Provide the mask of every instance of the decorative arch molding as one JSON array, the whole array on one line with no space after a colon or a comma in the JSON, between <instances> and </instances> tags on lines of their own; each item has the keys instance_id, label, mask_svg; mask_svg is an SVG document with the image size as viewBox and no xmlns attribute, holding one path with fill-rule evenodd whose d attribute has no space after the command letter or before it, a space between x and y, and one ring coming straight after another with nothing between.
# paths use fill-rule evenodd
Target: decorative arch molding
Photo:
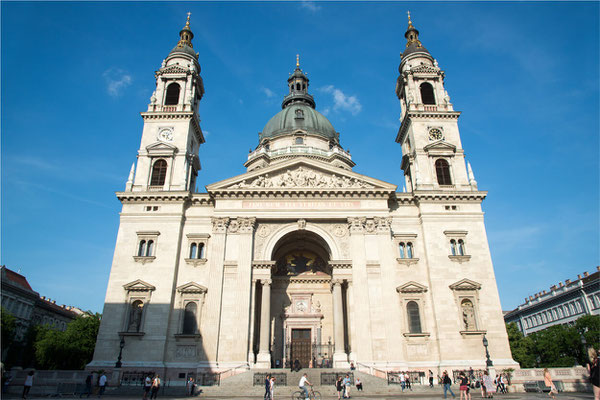
<instances>
[{"instance_id":1,"label":"decorative arch molding","mask_svg":"<svg viewBox=\"0 0 600 400\"><path fill-rule=\"evenodd\" d=\"M286 234L300 230L297 222L292 222L283 226L274 232L269 238L266 245L263 249L262 256L262 260L271 260L273 252L277 244ZM327 231L315 224L307 222L303 230L311 232L322 238L327 244L331 252L331 260L341 260L340 251L336 242L333 238Z\"/></svg>"}]
</instances>

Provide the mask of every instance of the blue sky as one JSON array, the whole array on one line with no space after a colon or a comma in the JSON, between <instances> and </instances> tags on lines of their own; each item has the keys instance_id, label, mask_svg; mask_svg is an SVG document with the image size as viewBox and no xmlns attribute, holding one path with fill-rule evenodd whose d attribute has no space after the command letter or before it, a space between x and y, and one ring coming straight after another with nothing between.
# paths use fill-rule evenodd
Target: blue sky
<instances>
[{"instance_id":1,"label":"blue sky","mask_svg":"<svg viewBox=\"0 0 600 400\"><path fill-rule=\"evenodd\" d=\"M406 11L410 9L421 40L446 72L446 86L455 108L463 112L459 122L463 146L481 189L490 191L483 208L503 309L513 309L524 297L599 266L599 2L544 3L323 2L167 3L1 2L1 132L2 158L1 263L26 275L34 290L61 303L101 312L115 244L120 206L113 192L122 190L139 146L142 128L140 112L145 110L155 85L153 74L176 42L189 10L206 91L199 110L206 141L199 151L203 169L198 178L199 187L245 172L242 164L268 119L278 111L297 52L310 79L318 110L327 114L356 163L355 171L402 186L401 149L394 141L399 125L400 106L394 92L406 26Z\"/></svg>"}]
</instances>

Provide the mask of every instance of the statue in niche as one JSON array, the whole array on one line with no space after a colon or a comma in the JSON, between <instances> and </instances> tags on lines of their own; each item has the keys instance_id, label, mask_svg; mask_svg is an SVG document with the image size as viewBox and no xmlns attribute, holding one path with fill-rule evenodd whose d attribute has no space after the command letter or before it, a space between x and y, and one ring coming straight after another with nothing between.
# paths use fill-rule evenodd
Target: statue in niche
<instances>
[{"instance_id":1,"label":"statue in niche","mask_svg":"<svg viewBox=\"0 0 600 400\"><path fill-rule=\"evenodd\" d=\"M461 304L462 312L463 324L466 331L472 331L476 330L475 316L473 303L469 300L463 300Z\"/></svg>"},{"instance_id":2,"label":"statue in niche","mask_svg":"<svg viewBox=\"0 0 600 400\"><path fill-rule=\"evenodd\" d=\"M141 327L141 321L143 305L142 301L137 300L131 304L130 316L128 330L130 332L139 332Z\"/></svg>"}]
</instances>

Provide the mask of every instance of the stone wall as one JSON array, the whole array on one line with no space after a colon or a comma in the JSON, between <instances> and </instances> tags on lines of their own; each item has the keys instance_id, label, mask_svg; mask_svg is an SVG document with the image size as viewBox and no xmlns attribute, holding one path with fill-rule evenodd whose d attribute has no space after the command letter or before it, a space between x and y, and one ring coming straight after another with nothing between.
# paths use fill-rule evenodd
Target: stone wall
<instances>
[{"instance_id":1,"label":"stone wall","mask_svg":"<svg viewBox=\"0 0 600 400\"><path fill-rule=\"evenodd\" d=\"M581 366L569 368L549 368L553 381L561 381L566 392L591 392L592 388L589 379L589 375L586 368ZM544 381L544 368L533 368L531 369L519 369L513 372L511 380L511 387L513 391L524 392L524 383L535 381Z\"/></svg>"}]
</instances>

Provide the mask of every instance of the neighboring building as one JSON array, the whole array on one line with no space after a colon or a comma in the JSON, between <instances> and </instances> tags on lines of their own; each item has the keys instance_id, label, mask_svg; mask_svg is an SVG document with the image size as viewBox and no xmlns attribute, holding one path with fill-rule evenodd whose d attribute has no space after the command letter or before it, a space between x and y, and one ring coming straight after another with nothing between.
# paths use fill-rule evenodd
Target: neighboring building
<instances>
[{"instance_id":1,"label":"neighboring building","mask_svg":"<svg viewBox=\"0 0 600 400\"><path fill-rule=\"evenodd\" d=\"M270 119L260 134L258 145L245 159L246 173L207 186L207 193L193 193L199 168L198 147L205 142L197 112L205 90L188 20L178 43L155 73L156 87L145 113L140 148L123 192L116 193L122 204L118 234L95 353L89 368L112 368L119 354L121 337L125 340L122 357L124 371L155 371L169 379L207 370L223 370L234 367L266 368L298 359L303 367L348 367L350 362L392 370L465 369L485 366L484 334L496 367L518 367L511 357L481 207L487 192L479 191L471 169L465 163L457 122L460 112L454 110L444 86L444 73L422 43L410 20L395 90L402 106L402 122L396 138L403 151L402 167L408 192L396 192L396 186L352 171L355 163L341 145L340 136L327 118L316 110L308 79L298 63L287 81L289 93L283 99L282 110Z\"/></svg>"},{"instance_id":2,"label":"neighboring building","mask_svg":"<svg viewBox=\"0 0 600 400\"><path fill-rule=\"evenodd\" d=\"M572 324L583 315L600 315L600 266L592 275L585 271L575 282L568 279L564 282L551 286L549 293L545 290L525 299L525 303L504 315L505 323L515 322L520 331L525 335L559 324Z\"/></svg>"},{"instance_id":3,"label":"neighboring building","mask_svg":"<svg viewBox=\"0 0 600 400\"><path fill-rule=\"evenodd\" d=\"M56 302L41 296L33 290L24 276L5 267L0 265L1 277L1 306L16 318L16 325L15 342L17 346L21 346L25 345L27 329L32 325L46 325L54 329L62 331L66 330L66 325L83 312L75 307L62 306L56 305ZM3 361L6 354L2 354Z\"/></svg>"}]
</instances>

